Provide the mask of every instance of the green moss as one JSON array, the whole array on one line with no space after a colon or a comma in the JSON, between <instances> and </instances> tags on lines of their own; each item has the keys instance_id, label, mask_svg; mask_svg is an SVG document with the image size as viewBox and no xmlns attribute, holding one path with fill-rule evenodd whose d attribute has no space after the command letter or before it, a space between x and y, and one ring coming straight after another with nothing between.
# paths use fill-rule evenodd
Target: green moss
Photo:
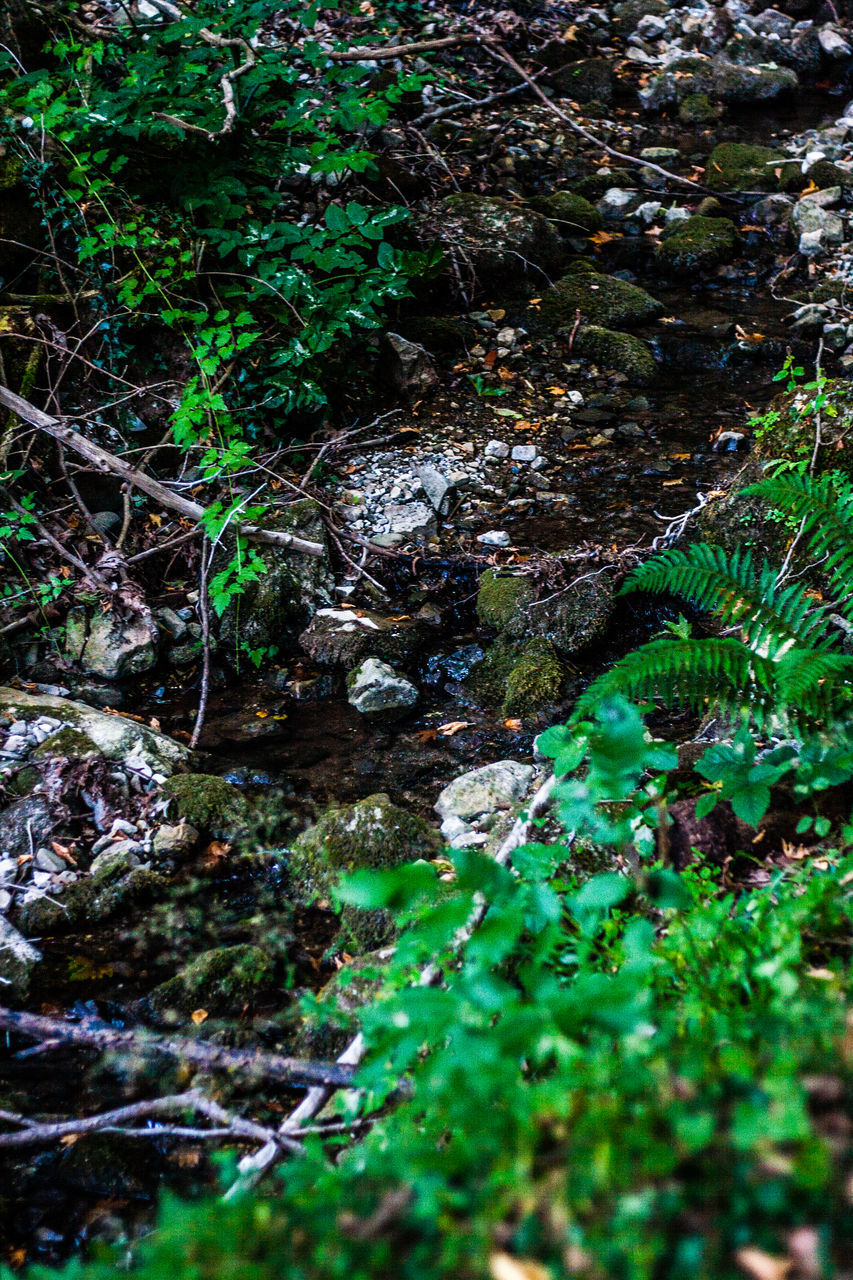
<instances>
[{"instance_id":1,"label":"green moss","mask_svg":"<svg viewBox=\"0 0 853 1280\"><path fill-rule=\"evenodd\" d=\"M360 1010L374 999L383 984L382 970L386 962L376 953L368 953L353 959L336 973L317 995L317 1011L306 1018L297 1035L293 1048L294 1056L333 1059L346 1045L358 1029Z\"/></svg>"},{"instance_id":2,"label":"green moss","mask_svg":"<svg viewBox=\"0 0 853 1280\"><path fill-rule=\"evenodd\" d=\"M708 159L705 172L706 185L715 191L756 191L771 192L779 189L780 179L777 173L789 162L772 149L758 145L735 143L722 143L715 148Z\"/></svg>"},{"instance_id":3,"label":"green moss","mask_svg":"<svg viewBox=\"0 0 853 1280\"><path fill-rule=\"evenodd\" d=\"M21 797L27 797L41 781L41 774L39 770L31 766L25 766L20 769L10 778L5 779L4 785L10 796Z\"/></svg>"},{"instance_id":4,"label":"green moss","mask_svg":"<svg viewBox=\"0 0 853 1280\"><path fill-rule=\"evenodd\" d=\"M329 901L341 874L363 869L385 870L422 858L436 857L441 842L437 832L422 819L391 803L387 795L379 793L350 806L330 808L317 823L299 836L291 848L287 866L289 885L295 900L303 902L319 899ZM368 911L346 906L342 913L342 924L347 941L359 951L368 951L382 945L395 935L390 915L383 911Z\"/></svg>"},{"instance_id":5,"label":"green moss","mask_svg":"<svg viewBox=\"0 0 853 1280\"><path fill-rule=\"evenodd\" d=\"M56 758L83 759L100 754L98 748L89 736L81 731L69 726L67 726L46 739L32 752L32 760Z\"/></svg>"},{"instance_id":6,"label":"green moss","mask_svg":"<svg viewBox=\"0 0 853 1280\"><path fill-rule=\"evenodd\" d=\"M517 642L500 636L489 648L484 658L473 666L465 682L466 686L477 701L483 705L493 707L500 706L506 694L508 680L519 655L519 646Z\"/></svg>"},{"instance_id":7,"label":"green moss","mask_svg":"<svg viewBox=\"0 0 853 1280\"><path fill-rule=\"evenodd\" d=\"M574 183L574 189L576 193L590 199L600 198L606 191L612 188L634 188L637 184L637 175L627 170L606 168L586 175Z\"/></svg>"},{"instance_id":8,"label":"green moss","mask_svg":"<svg viewBox=\"0 0 853 1280\"><path fill-rule=\"evenodd\" d=\"M53 934L66 934L81 926L88 927L103 921L133 905L146 902L163 895L168 885L165 878L144 867L137 867L118 879L113 878L113 864L107 864L102 876L86 877L66 886L60 897L37 898L24 904L15 925L28 937L41 937Z\"/></svg>"},{"instance_id":9,"label":"green moss","mask_svg":"<svg viewBox=\"0 0 853 1280\"><path fill-rule=\"evenodd\" d=\"M815 442L815 417L807 410L816 393L797 390L778 394L770 404L764 416L766 425L758 425L755 435L754 455L762 464L777 459L798 463L810 462ZM819 474L826 470L841 470L853 476L853 386L848 379L836 378L827 380L822 393L827 398L821 414L821 447L817 454L815 471Z\"/></svg>"},{"instance_id":10,"label":"green moss","mask_svg":"<svg viewBox=\"0 0 853 1280\"><path fill-rule=\"evenodd\" d=\"M594 233L603 228L603 218L596 206L582 196L565 191L559 191L535 203L536 208L557 225L558 232L565 238L572 238Z\"/></svg>"},{"instance_id":11,"label":"green moss","mask_svg":"<svg viewBox=\"0 0 853 1280\"><path fill-rule=\"evenodd\" d=\"M489 569L480 577L476 605L477 615L481 623L495 628L499 631L505 629L519 610L523 609L534 597L534 590L530 577L523 575L500 574L497 570Z\"/></svg>"},{"instance_id":12,"label":"green moss","mask_svg":"<svg viewBox=\"0 0 853 1280\"><path fill-rule=\"evenodd\" d=\"M526 642L508 674L502 709L505 716L529 717L554 705L560 701L565 673L552 644L544 638L536 637Z\"/></svg>"},{"instance_id":13,"label":"green moss","mask_svg":"<svg viewBox=\"0 0 853 1280\"><path fill-rule=\"evenodd\" d=\"M268 955L258 947L250 944L240 944L204 952L171 979L154 989L147 998L151 1006L160 1015L172 1010L187 1016L200 1007L213 1014L238 1013L246 1004L251 1004L259 993L269 992L274 986L274 965Z\"/></svg>"},{"instance_id":14,"label":"green moss","mask_svg":"<svg viewBox=\"0 0 853 1280\"><path fill-rule=\"evenodd\" d=\"M719 217L694 216L671 226L665 230L657 249L657 256L666 269L677 275L688 275L732 260L736 254L739 238L735 225L730 219Z\"/></svg>"},{"instance_id":15,"label":"green moss","mask_svg":"<svg viewBox=\"0 0 853 1280\"><path fill-rule=\"evenodd\" d=\"M442 200L436 210L436 229L441 240L471 265L475 271L485 276L503 275L502 284L509 287L515 281L523 281L529 265L548 271L557 270L564 254L561 241L552 225L542 214L500 198L468 193L457 193Z\"/></svg>"},{"instance_id":16,"label":"green moss","mask_svg":"<svg viewBox=\"0 0 853 1280\"><path fill-rule=\"evenodd\" d=\"M613 74L609 60L602 58L589 58L570 63L553 71L550 79L558 93L584 104L596 101L602 103L609 103L613 94Z\"/></svg>"},{"instance_id":17,"label":"green moss","mask_svg":"<svg viewBox=\"0 0 853 1280\"><path fill-rule=\"evenodd\" d=\"M611 328L631 327L652 320L662 313L663 306L644 290L618 278L604 275L591 276L574 274L564 277L544 294L540 313L543 319L554 327L573 325L579 311L582 319L591 324Z\"/></svg>"},{"instance_id":18,"label":"green moss","mask_svg":"<svg viewBox=\"0 0 853 1280\"><path fill-rule=\"evenodd\" d=\"M722 109L717 105L713 104L706 93L694 93L688 95L681 103L679 109L679 119L685 124L697 126L714 123L719 117Z\"/></svg>"},{"instance_id":19,"label":"green moss","mask_svg":"<svg viewBox=\"0 0 853 1280\"><path fill-rule=\"evenodd\" d=\"M166 793L174 798L178 817L200 830L217 835L232 835L244 825L247 812L247 805L239 790L230 783L214 775L190 773L172 776L165 787Z\"/></svg>"},{"instance_id":20,"label":"green moss","mask_svg":"<svg viewBox=\"0 0 853 1280\"><path fill-rule=\"evenodd\" d=\"M632 385L644 386L653 382L657 375L657 366L648 345L636 336L617 332L601 326L585 325L577 333L574 344L575 352L592 360L603 367L624 374Z\"/></svg>"}]
</instances>

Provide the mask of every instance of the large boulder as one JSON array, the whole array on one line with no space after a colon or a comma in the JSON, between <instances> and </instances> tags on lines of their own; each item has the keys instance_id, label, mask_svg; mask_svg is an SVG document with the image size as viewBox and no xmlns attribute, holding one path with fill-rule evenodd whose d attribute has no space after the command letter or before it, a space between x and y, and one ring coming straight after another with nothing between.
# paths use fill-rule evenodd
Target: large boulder
<instances>
[{"instance_id":1,"label":"large boulder","mask_svg":"<svg viewBox=\"0 0 853 1280\"><path fill-rule=\"evenodd\" d=\"M547 218L535 211L496 197L460 193L452 195L441 201L434 212L433 223L439 241L463 263L467 263L477 278L483 282L499 282L506 288L532 271L551 273L559 267L563 252L559 236Z\"/></svg>"},{"instance_id":2,"label":"large boulder","mask_svg":"<svg viewBox=\"0 0 853 1280\"><path fill-rule=\"evenodd\" d=\"M112 610L108 612L79 608L71 611L67 618L65 632L65 652L69 660L78 664L83 672L110 680L115 680L141 673L153 667L157 658L158 630L152 616L137 612L124 617Z\"/></svg>"},{"instance_id":3,"label":"large boulder","mask_svg":"<svg viewBox=\"0 0 853 1280\"><path fill-rule=\"evenodd\" d=\"M215 775L191 773L185 773L172 777L164 788L164 794L171 798L175 816L182 822L197 830L216 836L235 836L245 827L248 806L242 794L232 783Z\"/></svg>"},{"instance_id":4,"label":"large boulder","mask_svg":"<svg viewBox=\"0 0 853 1280\"><path fill-rule=\"evenodd\" d=\"M662 305L644 290L616 277L586 273L566 275L543 294L540 314L547 323L554 327L573 325L579 312L582 320L590 324L613 328L632 327L646 323L658 317L663 311Z\"/></svg>"},{"instance_id":5,"label":"large boulder","mask_svg":"<svg viewBox=\"0 0 853 1280\"><path fill-rule=\"evenodd\" d=\"M603 217L597 207L583 196L565 191L557 191L548 196L533 202L536 208L555 224L557 230L564 239L584 238L601 230L603 226Z\"/></svg>"},{"instance_id":6,"label":"large boulder","mask_svg":"<svg viewBox=\"0 0 853 1280\"><path fill-rule=\"evenodd\" d=\"M732 143L721 143L711 153L706 164L705 177L706 185L714 191L752 191L769 192L778 190L782 184L789 161L773 149L754 144Z\"/></svg>"},{"instance_id":7,"label":"large boulder","mask_svg":"<svg viewBox=\"0 0 853 1280\"><path fill-rule=\"evenodd\" d=\"M797 75L792 68L779 66L773 63L760 65L742 65L732 62L721 56L709 58L694 53L672 62L639 91L640 101L648 110L659 110L671 105L677 105L690 95L705 94L711 100L734 106L770 101L796 92L799 86Z\"/></svg>"},{"instance_id":8,"label":"large boulder","mask_svg":"<svg viewBox=\"0 0 853 1280\"><path fill-rule=\"evenodd\" d=\"M347 679L348 701L353 708L368 719L381 720L395 719L405 714L417 703L419 696L417 688L387 664L373 657L369 657L354 670Z\"/></svg>"},{"instance_id":9,"label":"large boulder","mask_svg":"<svg viewBox=\"0 0 853 1280\"><path fill-rule=\"evenodd\" d=\"M442 821L441 832L448 844L458 848L478 845L485 851L494 852L505 832L514 820L517 809L530 788L535 774L533 767L513 760L502 760L470 771L458 777L442 790L435 804L435 809Z\"/></svg>"},{"instance_id":10,"label":"large boulder","mask_svg":"<svg viewBox=\"0 0 853 1280\"><path fill-rule=\"evenodd\" d=\"M593 325L582 325L575 336L574 351L604 368L624 375L629 383L636 386L647 386L655 380L658 371L655 359L648 344L635 335L619 332L605 327Z\"/></svg>"},{"instance_id":11,"label":"large boulder","mask_svg":"<svg viewBox=\"0 0 853 1280\"><path fill-rule=\"evenodd\" d=\"M569 587L558 593L551 592L540 602L535 599L535 592L529 577L506 574L490 569L480 577L476 611L481 621L494 627L509 639L517 641L536 637L548 641L562 657L568 657L582 650L602 634L611 616L613 608L613 587L606 578L598 578Z\"/></svg>"},{"instance_id":12,"label":"large boulder","mask_svg":"<svg viewBox=\"0 0 853 1280\"><path fill-rule=\"evenodd\" d=\"M425 639L437 621L437 615L428 609L407 617L390 617L368 610L325 608L317 611L308 627L299 637L299 646L319 666L339 666L350 670L365 658L372 655L386 661L404 661L422 649Z\"/></svg>"},{"instance_id":13,"label":"large boulder","mask_svg":"<svg viewBox=\"0 0 853 1280\"><path fill-rule=\"evenodd\" d=\"M259 995L270 995L274 988L274 965L269 956L257 946L246 943L212 949L198 956L173 977L154 989L148 996L148 1004L161 1017L177 1014L185 1017L202 1008L208 1014L237 1014L256 1000Z\"/></svg>"},{"instance_id":14,"label":"large boulder","mask_svg":"<svg viewBox=\"0 0 853 1280\"><path fill-rule=\"evenodd\" d=\"M0 685L0 716L26 721L49 717L60 721L63 727L59 734L71 729L82 735L106 758L122 764L140 761L154 772L169 776L186 765L192 756L188 748L159 732L119 714L102 712L78 701L39 693L32 694ZM39 750L46 753L51 738L47 738Z\"/></svg>"},{"instance_id":15,"label":"large boulder","mask_svg":"<svg viewBox=\"0 0 853 1280\"><path fill-rule=\"evenodd\" d=\"M386 794L380 793L348 806L330 808L318 821L299 836L290 850L287 869L290 888L296 901L303 903L318 899L327 903L341 875L361 869L386 870L420 859L433 859L441 848L438 833L422 819L393 804ZM386 912L344 907L342 924L349 937L362 952L380 945L394 935L392 923Z\"/></svg>"},{"instance_id":16,"label":"large boulder","mask_svg":"<svg viewBox=\"0 0 853 1280\"><path fill-rule=\"evenodd\" d=\"M609 103L613 96L613 75L611 62L604 58L589 58L568 63L551 71L548 78L558 94L582 104L593 102Z\"/></svg>"}]
</instances>

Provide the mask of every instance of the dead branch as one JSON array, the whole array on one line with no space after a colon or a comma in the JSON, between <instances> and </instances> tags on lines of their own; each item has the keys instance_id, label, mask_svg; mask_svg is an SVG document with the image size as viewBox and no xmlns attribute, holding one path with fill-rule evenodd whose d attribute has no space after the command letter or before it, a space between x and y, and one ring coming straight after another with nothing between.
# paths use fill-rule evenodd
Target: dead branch
<instances>
[{"instance_id":1,"label":"dead branch","mask_svg":"<svg viewBox=\"0 0 853 1280\"><path fill-rule=\"evenodd\" d=\"M65 420L51 417L5 387L0 386L0 403L14 412L24 421L36 427L81 455L99 471L119 475L128 483L148 494L164 507L198 523L203 519L206 510L201 505L176 493L144 473L134 468L123 459L109 452L66 424ZM270 531L246 524L239 526L239 533L248 539L290 549L301 554L321 557L326 553L323 545L286 532Z\"/></svg>"},{"instance_id":2,"label":"dead branch","mask_svg":"<svg viewBox=\"0 0 853 1280\"><path fill-rule=\"evenodd\" d=\"M151 1053L195 1064L202 1070L235 1072L257 1079L265 1079L289 1085L352 1087L354 1073L345 1065L223 1047L206 1041L172 1037L159 1037L149 1032L136 1030L121 1031L90 1021L73 1023L0 1007L0 1029L51 1045L72 1044L102 1052Z\"/></svg>"},{"instance_id":3,"label":"dead branch","mask_svg":"<svg viewBox=\"0 0 853 1280\"><path fill-rule=\"evenodd\" d=\"M491 56L508 66L527 83L537 98L564 124L588 142L601 149L611 156L631 165L652 170L671 182L699 191L705 194L711 194L709 189L690 179L674 173L653 162L640 159L612 147L576 121L548 98L534 79L503 46L485 37L482 40L482 45Z\"/></svg>"},{"instance_id":4,"label":"dead branch","mask_svg":"<svg viewBox=\"0 0 853 1280\"><path fill-rule=\"evenodd\" d=\"M360 47L339 51L331 51L327 55L330 60L340 62L381 61L457 46L480 43L482 37L473 33L461 33L457 35L393 46L367 47Z\"/></svg>"},{"instance_id":5,"label":"dead branch","mask_svg":"<svg viewBox=\"0 0 853 1280\"><path fill-rule=\"evenodd\" d=\"M143 1101L96 1115L51 1123L38 1123L17 1114L0 1111L0 1121L21 1126L17 1131L0 1134L0 1148L16 1148L49 1145L68 1137L94 1132L115 1131L118 1127L124 1135L149 1139L191 1135L195 1138L228 1137L257 1142L276 1142L290 1150L298 1152L302 1149L296 1141L278 1136L274 1131L229 1113L197 1091L191 1090L181 1094ZM129 1123L154 1116L188 1112L195 1112L223 1126L217 1130L183 1130L179 1128L160 1127L126 1128Z\"/></svg>"}]
</instances>

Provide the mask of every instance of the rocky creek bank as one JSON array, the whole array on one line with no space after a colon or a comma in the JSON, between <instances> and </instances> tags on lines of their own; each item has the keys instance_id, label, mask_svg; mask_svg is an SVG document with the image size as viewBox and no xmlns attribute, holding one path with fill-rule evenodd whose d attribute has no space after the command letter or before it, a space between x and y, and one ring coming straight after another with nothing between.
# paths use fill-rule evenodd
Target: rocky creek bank
<instances>
[{"instance_id":1,"label":"rocky creek bank","mask_svg":"<svg viewBox=\"0 0 853 1280\"><path fill-rule=\"evenodd\" d=\"M444 249L443 265L376 343L376 416L344 433L305 496L282 506L281 524L323 542L324 556L312 559L263 548L266 571L212 626L210 707L197 753L187 746L201 684L202 620L196 587L162 583L145 618L80 602L53 634L9 641L0 709L0 1003L34 1005L59 990L68 1008L241 1044L318 1049L299 997L350 990L342 979L394 941L386 915L336 906L340 874L422 858L443 875L446 847L493 851L546 772L533 747L537 731L567 715L580 688L606 663L660 627L664 613L617 598L623 573L695 508L710 537L768 545L764 517L732 496L761 463L802 447L798 436L756 432L753 418L771 403L787 348L806 363L817 351L841 395L853 371L852 35L830 6L801 2L668 5L654 0L611 5L575 7L571 33L537 54L546 92L611 146L646 163L630 166L575 138L542 103L520 100L432 123L426 133L453 175L452 189L412 194L418 237ZM344 558L329 531L328 515L362 539ZM850 414L832 423L842 466ZM0 1099L14 1109L24 1088L12 1075ZM111 1186L124 1195L136 1176L129 1161ZM112 1078L108 1089L130 1097L140 1082Z\"/></svg>"}]
</instances>

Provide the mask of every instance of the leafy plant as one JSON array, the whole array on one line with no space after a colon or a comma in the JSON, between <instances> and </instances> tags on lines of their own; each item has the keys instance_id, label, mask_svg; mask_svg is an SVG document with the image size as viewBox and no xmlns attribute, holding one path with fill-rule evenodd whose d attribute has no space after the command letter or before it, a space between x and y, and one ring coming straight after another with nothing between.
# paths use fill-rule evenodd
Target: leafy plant
<instances>
[{"instance_id":1,"label":"leafy plant","mask_svg":"<svg viewBox=\"0 0 853 1280\"><path fill-rule=\"evenodd\" d=\"M575 715L581 719L597 701L619 691L630 697L660 696L667 703L679 701L700 709L714 705L737 713L743 708L759 725L775 719L801 731L824 725L847 712L851 703L853 658L841 650L842 631L832 617L853 618L848 586L853 577L853 484L832 474L817 478L790 473L762 481L746 491L764 498L802 524L802 548L819 561L838 599L825 603L801 583L783 585L780 571L765 564L756 569L750 552L728 552L707 544L671 550L652 558L632 572L623 590L665 592L684 597L715 615L724 628L737 634L701 639L679 635L657 639L628 655L592 684L580 700Z\"/></svg>"}]
</instances>

